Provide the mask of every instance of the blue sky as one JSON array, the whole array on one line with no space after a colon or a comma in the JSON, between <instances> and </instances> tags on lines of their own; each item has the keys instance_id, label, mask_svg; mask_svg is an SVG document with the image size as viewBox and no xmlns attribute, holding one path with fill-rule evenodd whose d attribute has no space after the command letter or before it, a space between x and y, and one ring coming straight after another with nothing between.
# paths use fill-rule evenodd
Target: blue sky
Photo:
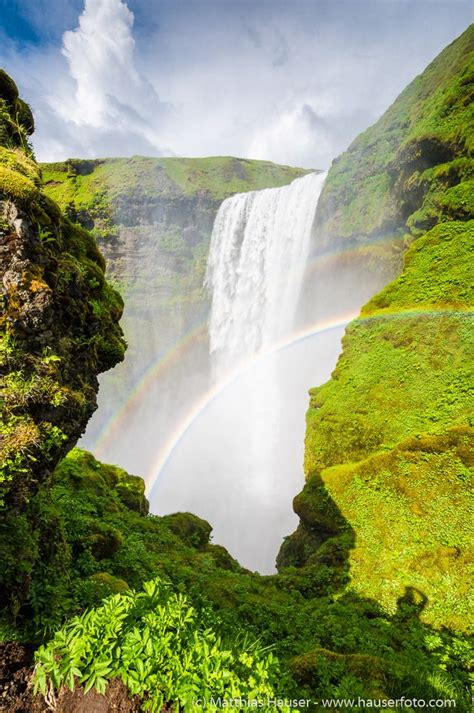
<instances>
[{"instance_id":1,"label":"blue sky","mask_svg":"<svg viewBox=\"0 0 474 713\"><path fill-rule=\"evenodd\" d=\"M472 0L174 0L0 0L0 63L15 78L23 96L32 104L36 118L35 149L40 160L60 160L70 156L153 155L232 155L267 159L290 164L324 168L362 130L375 121L410 80L472 22Z\"/></svg>"}]
</instances>

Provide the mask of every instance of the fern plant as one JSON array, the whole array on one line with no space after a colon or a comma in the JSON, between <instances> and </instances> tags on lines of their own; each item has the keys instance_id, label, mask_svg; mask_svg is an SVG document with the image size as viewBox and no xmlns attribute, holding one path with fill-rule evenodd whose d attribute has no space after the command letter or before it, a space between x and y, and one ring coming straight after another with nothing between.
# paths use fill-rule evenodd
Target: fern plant
<instances>
[{"instance_id":1,"label":"fern plant","mask_svg":"<svg viewBox=\"0 0 474 713\"><path fill-rule=\"evenodd\" d=\"M158 578L145 584L142 592L129 591L107 598L100 606L70 620L50 641L36 652L35 692L40 691L49 701L63 685L73 690L76 684L83 685L86 692L93 688L104 695L109 680L118 676L127 687L131 695L138 695L143 701L143 710L160 711L164 705L172 705L176 711L193 712L203 704L208 711L216 711L220 704L214 699L257 699L263 703L274 695L272 681L277 680L278 663L272 655L252 646L237 653L224 648L220 640L210 628L200 628L197 613L182 594L175 594Z\"/></svg>"}]
</instances>

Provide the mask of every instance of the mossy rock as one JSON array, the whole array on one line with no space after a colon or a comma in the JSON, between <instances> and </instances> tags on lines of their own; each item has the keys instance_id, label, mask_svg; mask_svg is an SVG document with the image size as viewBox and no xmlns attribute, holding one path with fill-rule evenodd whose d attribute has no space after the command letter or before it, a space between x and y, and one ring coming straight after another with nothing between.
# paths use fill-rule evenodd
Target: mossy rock
<instances>
[{"instance_id":1,"label":"mossy rock","mask_svg":"<svg viewBox=\"0 0 474 713\"><path fill-rule=\"evenodd\" d=\"M327 531L322 532L307 526L300 524L297 529L292 535L285 538L280 548L277 558L277 567L279 571L287 567L300 567L306 562L311 554L317 550L329 535Z\"/></svg>"},{"instance_id":2,"label":"mossy rock","mask_svg":"<svg viewBox=\"0 0 474 713\"><path fill-rule=\"evenodd\" d=\"M68 220L57 205L42 191L41 174L27 139L33 128L33 119L28 106L19 99L15 84L2 72L0 76L0 235L3 247L0 258L0 271L4 279L0 286L0 367L2 374L2 395L0 429L0 509L14 520L27 511L31 515L29 536L36 547L17 562L17 573L5 582L4 598L14 611L22 610L27 601L41 601L40 581L31 574L43 558L50 563L69 558L70 550L62 552L45 541L45 522L56 522L48 504L44 520L34 511L33 502L41 502L53 470L59 461L77 442L96 406L97 375L123 359L125 344L118 322L123 308L122 300L106 282L104 260L92 236ZM98 557L111 556L117 551L119 537L112 529L99 533L91 546ZM0 561L0 569L9 568L13 562L5 551L5 561ZM58 592L66 586L62 572Z\"/></svg>"},{"instance_id":3,"label":"mossy rock","mask_svg":"<svg viewBox=\"0 0 474 713\"><path fill-rule=\"evenodd\" d=\"M0 69L0 96L13 105L18 98L18 89L13 79L2 69Z\"/></svg>"},{"instance_id":4,"label":"mossy rock","mask_svg":"<svg viewBox=\"0 0 474 713\"><path fill-rule=\"evenodd\" d=\"M127 582L121 578L115 577L107 572L99 572L92 575L83 581L76 584L79 595L84 602L89 606L96 606L100 604L102 600L109 596L122 593L130 589Z\"/></svg>"},{"instance_id":5,"label":"mossy rock","mask_svg":"<svg viewBox=\"0 0 474 713\"><path fill-rule=\"evenodd\" d=\"M116 484L115 488L122 502L130 509L144 515L148 513L149 509L149 503L145 496L145 484L142 478L126 474L126 478L122 479Z\"/></svg>"},{"instance_id":6,"label":"mossy rock","mask_svg":"<svg viewBox=\"0 0 474 713\"><path fill-rule=\"evenodd\" d=\"M22 174L38 187L39 187L41 180L41 172L39 166L33 159L29 157L20 149L9 149L0 147L0 166Z\"/></svg>"},{"instance_id":7,"label":"mossy rock","mask_svg":"<svg viewBox=\"0 0 474 713\"><path fill-rule=\"evenodd\" d=\"M117 528L103 523L98 522L93 529L93 532L85 538L84 543L91 551L96 560L109 559L119 550L123 543L123 535Z\"/></svg>"},{"instance_id":8,"label":"mossy rock","mask_svg":"<svg viewBox=\"0 0 474 713\"><path fill-rule=\"evenodd\" d=\"M28 178L19 172L0 165L0 197L4 197L24 203L28 203L38 197L39 192L37 186Z\"/></svg>"},{"instance_id":9,"label":"mossy rock","mask_svg":"<svg viewBox=\"0 0 474 713\"><path fill-rule=\"evenodd\" d=\"M214 544L207 544L205 551L209 553L219 569L235 572L240 572L242 569L237 560L233 558L227 550L223 546Z\"/></svg>"},{"instance_id":10,"label":"mossy rock","mask_svg":"<svg viewBox=\"0 0 474 713\"><path fill-rule=\"evenodd\" d=\"M197 549L204 550L209 543L212 527L204 520L190 513L176 513L170 515L164 516L163 520L176 535L185 543Z\"/></svg>"},{"instance_id":11,"label":"mossy rock","mask_svg":"<svg viewBox=\"0 0 474 713\"><path fill-rule=\"evenodd\" d=\"M124 469L108 464L103 464L96 460L92 454L76 447L58 466L56 470L56 478L61 481L70 484L72 488L76 488L83 492L89 492L93 495L104 498L109 497L112 505L113 499L109 496L113 493L118 499L118 504L142 515L147 515L149 508L149 504L145 496L145 483L140 477L129 475Z\"/></svg>"},{"instance_id":12,"label":"mossy rock","mask_svg":"<svg viewBox=\"0 0 474 713\"><path fill-rule=\"evenodd\" d=\"M27 104L19 98L17 86L13 80L4 70L0 69L0 145L7 145L11 148L16 147L20 147L30 153L32 153L27 137L34 131L34 120L32 112L28 104Z\"/></svg>"},{"instance_id":13,"label":"mossy rock","mask_svg":"<svg viewBox=\"0 0 474 713\"><path fill-rule=\"evenodd\" d=\"M323 541L332 534L336 534L345 527L345 522L339 513L338 509L327 490L323 481L318 475L314 474L306 481L303 491L294 498L293 505L295 513L299 516L301 520L307 527L311 528L315 537L320 533L321 541Z\"/></svg>"},{"instance_id":14,"label":"mossy rock","mask_svg":"<svg viewBox=\"0 0 474 713\"><path fill-rule=\"evenodd\" d=\"M103 598L107 596L125 591L129 588L128 584L123 580L113 576L106 572L102 572L93 575L89 578L104 590L105 594L101 597Z\"/></svg>"}]
</instances>

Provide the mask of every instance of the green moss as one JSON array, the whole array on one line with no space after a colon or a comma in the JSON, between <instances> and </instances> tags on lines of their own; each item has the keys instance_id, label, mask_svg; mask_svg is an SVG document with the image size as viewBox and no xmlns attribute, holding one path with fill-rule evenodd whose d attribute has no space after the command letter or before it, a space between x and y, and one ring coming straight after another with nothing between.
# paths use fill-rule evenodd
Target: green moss
<instances>
[{"instance_id":1,"label":"green moss","mask_svg":"<svg viewBox=\"0 0 474 713\"><path fill-rule=\"evenodd\" d=\"M53 463L64 452L65 442L77 437L77 419L85 423L92 410L95 399L95 374L112 366L123 358L124 344L121 332L117 325L123 309L121 298L104 280L104 261L92 237L84 229L74 226L61 216L60 210L39 192L36 183L40 174L32 161L14 151L4 151L0 156L11 168L0 167L0 179L6 175L9 180L2 185L5 197L23 207L31 235L23 253L30 258L15 280L11 280L4 290L0 320L3 361L5 369L2 433L4 437L3 447L2 475L5 482L13 483L31 469L42 471L50 455ZM40 435L58 427L64 438L54 442ZM36 415L33 424L29 415L33 410ZM8 225L8 230L15 234L14 225ZM50 312L55 314L54 323L49 316ZM43 411L44 426L39 423ZM54 457L54 444L58 448Z\"/></svg>"},{"instance_id":2,"label":"green moss","mask_svg":"<svg viewBox=\"0 0 474 713\"><path fill-rule=\"evenodd\" d=\"M2 168L17 172L28 178L28 179L38 187L41 180L41 172L37 163L29 157L20 149L9 149L0 147L0 164Z\"/></svg>"},{"instance_id":3,"label":"green moss","mask_svg":"<svg viewBox=\"0 0 474 713\"><path fill-rule=\"evenodd\" d=\"M0 69L0 146L6 146L10 148L19 147L28 154L33 154L29 143L28 136L34 131L34 120L30 107L18 97L18 90L15 83L3 69Z\"/></svg>"},{"instance_id":4,"label":"green moss","mask_svg":"<svg viewBox=\"0 0 474 713\"><path fill-rule=\"evenodd\" d=\"M6 196L24 203L35 199L38 195L38 188L30 179L18 172L0 165L0 195Z\"/></svg>"},{"instance_id":5,"label":"green moss","mask_svg":"<svg viewBox=\"0 0 474 713\"><path fill-rule=\"evenodd\" d=\"M81 583L81 595L94 606L99 605L102 600L111 595L123 593L129 589L127 582L122 579L113 576L106 572L100 572L92 575Z\"/></svg>"},{"instance_id":6,"label":"green moss","mask_svg":"<svg viewBox=\"0 0 474 713\"><path fill-rule=\"evenodd\" d=\"M248 642L258 639L260 647L271 645L283 664L278 694L289 696L323 697L357 693L371 697L376 671L383 671L383 691L397 697L411 691L418 697L424 690L437 699L449 684L460 710L464 710L462 688L466 684L465 664L468 648L448 631L434 632L419 620L418 600L402 592L392 614L383 611L377 603L342 593L334 575L334 561L349 544L326 543L317 554L321 561L300 569L289 568L280 575L264 577L244 571L222 547L208 544L210 525L186 512L164 517L139 514L133 502L131 507L124 502L120 487L125 481L138 491L137 480L115 466L101 464L90 454L75 448L57 467L49 488L32 497L26 513L0 523L0 555L6 564L5 577L18 575L16 563L20 560L30 582L28 599L18 597L8 603L16 612L16 635L36 634L41 640L67 616L99 603L104 596L139 586L151 577L167 579L175 592L184 592L202 618L204 628L212 626L226 642ZM439 445L427 439L417 446L425 453L439 450ZM327 667L315 658L315 649L326 651ZM462 438L456 441L457 452L465 455L466 447ZM41 533L31 527L36 520L42 523ZM2 593L4 607L7 588ZM441 556L452 557L451 550Z\"/></svg>"},{"instance_id":7,"label":"green moss","mask_svg":"<svg viewBox=\"0 0 474 713\"><path fill-rule=\"evenodd\" d=\"M429 312L387 316L359 321L349 328L344 341L344 353L334 373L334 380L313 391L307 418L307 450L305 463L306 473L320 472L323 468L340 463L359 460L374 451L392 447L401 439L413 434L426 432L439 433L453 423L466 423L469 415L468 399L470 378L467 356L472 350L472 318L462 314L433 314Z\"/></svg>"},{"instance_id":8,"label":"green moss","mask_svg":"<svg viewBox=\"0 0 474 713\"><path fill-rule=\"evenodd\" d=\"M0 69L0 94L8 103L12 105L18 98L18 89L13 79L2 69Z\"/></svg>"},{"instance_id":9,"label":"green moss","mask_svg":"<svg viewBox=\"0 0 474 713\"><path fill-rule=\"evenodd\" d=\"M211 532L212 528L207 522L190 513L176 513L164 517L163 520L170 528L184 543L197 549L205 549L209 542Z\"/></svg>"},{"instance_id":10,"label":"green moss","mask_svg":"<svg viewBox=\"0 0 474 713\"><path fill-rule=\"evenodd\" d=\"M49 490L49 478L56 464L76 442L96 406L97 374L123 359L125 345L119 323L123 305L120 298L104 279L105 262L93 238L86 230L73 225L41 188L41 172L33 157L27 139L34 125L29 107L20 100L14 83L0 71L0 201L1 273L9 277L0 284L0 377L1 381L0 426L0 524L5 541L0 550L0 569L2 573L1 605L11 619L27 617L31 631L53 627L60 621L71 600L70 571L72 552L65 535L60 512ZM91 523L89 549L92 557L109 557L122 546L122 534L112 525ZM46 621L43 613L49 608L51 615Z\"/></svg>"},{"instance_id":11,"label":"green moss","mask_svg":"<svg viewBox=\"0 0 474 713\"><path fill-rule=\"evenodd\" d=\"M466 628L474 613L474 605L469 586L469 566L474 530L470 516L474 503L472 497L472 475L466 455L472 447L474 432L466 427L456 427L439 436L418 436L402 442L390 451L375 454L363 461L328 468L321 474L327 494L338 505L341 515L358 535L349 555L350 585L360 595L376 599L389 611L394 612L405 587L411 586L422 592L426 599L422 614L423 620L461 630ZM314 502L310 477L302 495L309 509ZM321 516L318 509L311 511L314 525L320 526ZM316 496L316 508L322 501Z\"/></svg>"},{"instance_id":12,"label":"green moss","mask_svg":"<svg viewBox=\"0 0 474 713\"><path fill-rule=\"evenodd\" d=\"M362 310L362 315L380 314L381 309L396 314L397 310L458 310L463 311L471 309L474 302L474 287L469 277L474 248L474 220L465 223L457 222L442 223L416 240L405 255L405 268L400 276L372 299Z\"/></svg>"}]
</instances>

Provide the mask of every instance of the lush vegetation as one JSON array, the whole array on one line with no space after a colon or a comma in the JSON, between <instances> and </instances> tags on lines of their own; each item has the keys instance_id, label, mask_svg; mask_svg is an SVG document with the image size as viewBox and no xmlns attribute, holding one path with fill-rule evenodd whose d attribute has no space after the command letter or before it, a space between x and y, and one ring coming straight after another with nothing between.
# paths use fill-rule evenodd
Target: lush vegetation
<instances>
[{"instance_id":1,"label":"lush vegetation","mask_svg":"<svg viewBox=\"0 0 474 713\"><path fill-rule=\"evenodd\" d=\"M138 593L131 591L110 597L99 608L71 620L54 637L47 645L40 648L36 655L37 664L35 674L37 688L45 695L53 695L48 689L48 682L55 690L66 684L72 690L76 680L83 684L86 692L94 686L100 693L105 693L108 680L120 676L132 695L139 695L143 702L143 710L160 711L170 701L174 701L180 710L191 713L201 706L196 701L211 701L220 697L224 699L266 699L274 696L272 682L277 680L277 670L271 653L263 657L257 646L241 647L237 654L222 647L220 640L213 631L197 621L196 613L183 595L170 593L159 579L145 583L143 592ZM205 709L216 712L221 706L210 702Z\"/></svg>"},{"instance_id":2,"label":"lush vegetation","mask_svg":"<svg viewBox=\"0 0 474 713\"><path fill-rule=\"evenodd\" d=\"M123 308L122 300L104 279L105 263L92 236L66 219L56 204L42 192L40 170L35 161L28 141L33 125L30 109L19 98L15 83L0 71L0 233L2 245L0 268L3 278L0 290L0 375L1 382L0 461L0 568L2 575L0 606L8 619L8 631L16 630L15 622L23 606L28 608L34 622L50 591L66 589L61 580L67 561L56 514L49 500L48 479L57 462L74 445L96 406L97 374L123 359L125 344L118 322ZM34 587L47 571L52 580L43 579L44 590Z\"/></svg>"},{"instance_id":3,"label":"lush vegetation","mask_svg":"<svg viewBox=\"0 0 474 713\"><path fill-rule=\"evenodd\" d=\"M237 660L241 654L270 647L280 667L271 680L275 693L286 697L379 696L425 695L429 697L455 697L461 710L467 683L465 668L470 651L467 643L453 633L435 630L419 621L426 601L418 591L409 588L398 598L392 614L372 600L346 590L346 577L337 571L344 541L337 548L333 542L306 567L288 567L282 574L265 577L242 570L224 549L210 542L211 528L208 523L186 512L159 518L148 514L143 481L114 466L101 464L89 454L75 448L57 467L48 490L43 488L32 500L31 510L48 528L43 539L32 543L27 531L10 527L1 543L10 545L7 573L14 573L18 559L27 570L30 583L28 600L4 613L2 625L4 639L19 637L39 642L47 639L69 617L69 622L38 657L40 662L49 656L50 667L45 666L49 694L64 681L72 683L71 672L75 667L74 686L85 686L95 674L92 657L103 662L108 652L95 656L102 641L89 626L95 615L83 619L83 611L97 606L98 620L103 616L102 598L113 596L119 611L122 594L128 603L132 589L141 589L142 583L157 577L169 583L159 596L174 600L184 593L195 614L186 629L187 642L211 628L222 640L222 650L230 651ZM118 620L114 629L115 610L111 604L106 618L120 640L107 640L104 645L123 650L122 639L126 633ZM76 642L80 666L61 654L65 646L70 650L72 639ZM102 678L108 681L118 674L116 669L104 665ZM35 546L42 553L28 566L28 557ZM349 528L345 534L347 546L354 538ZM115 656L113 664L120 668L124 662Z\"/></svg>"},{"instance_id":4,"label":"lush vegetation","mask_svg":"<svg viewBox=\"0 0 474 713\"><path fill-rule=\"evenodd\" d=\"M142 479L129 475L120 468L101 464L86 452L75 449L59 464L49 484L31 499L30 512L36 520L56 533L53 541L46 542L32 538L27 520L23 514L4 522L1 550L4 583L9 583L12 590L18 575L18 560L22 561L22 568L29 581L28 595L25 602L24 593L18 590L8 603L9 618L15 617L17 629L34 638L52 630L69 614L97 604L104 596L137 586L159 573L168 580L171 576L177 585L192 574L193 568L212 570L217 568L240 571L240 567L222 548L209 544L211 526L193 515L183 513L164 517L146 516L148 511Z\"/></svg>"},{"instance_id":5,"label":"lush vegetation","mask_svg":"<svg viewBox=\"0 0 474 713\"><path fill-rule=\"evenodd\" d=\"M29 137L34 130L34 119L29 105L20 99L18 94L18 90L14 81L8 76L4 70L0 69L0 85L1 89L0 104L0 146L12 149L21 148L25 154L31 153L31 147L29 141Z\"/></svg>"},{"instance_id":6,"label":"lush vegetation","mask_svg":"<svg viewBox=\"0 0 474 713\"><path fill-rule=\"evenodd\" d=\"M95 407L96 374L112 366L123 358L124 344L118 322L123 306L120 296L104 280L104 261L92 237L84 230L65 219L56 205L42 192L40 172L25 138L32 129L31 114L20 99L12 79L1 73L0 86L3 105L0 123L4 144L0 149L0 231L4 247L1 258L1 269L4 276L0 298L0 368L2 373L0 499L23 505L28 502L29 495L45 477L48 470L74 443Z\"/></svg>"}]
</instances>

